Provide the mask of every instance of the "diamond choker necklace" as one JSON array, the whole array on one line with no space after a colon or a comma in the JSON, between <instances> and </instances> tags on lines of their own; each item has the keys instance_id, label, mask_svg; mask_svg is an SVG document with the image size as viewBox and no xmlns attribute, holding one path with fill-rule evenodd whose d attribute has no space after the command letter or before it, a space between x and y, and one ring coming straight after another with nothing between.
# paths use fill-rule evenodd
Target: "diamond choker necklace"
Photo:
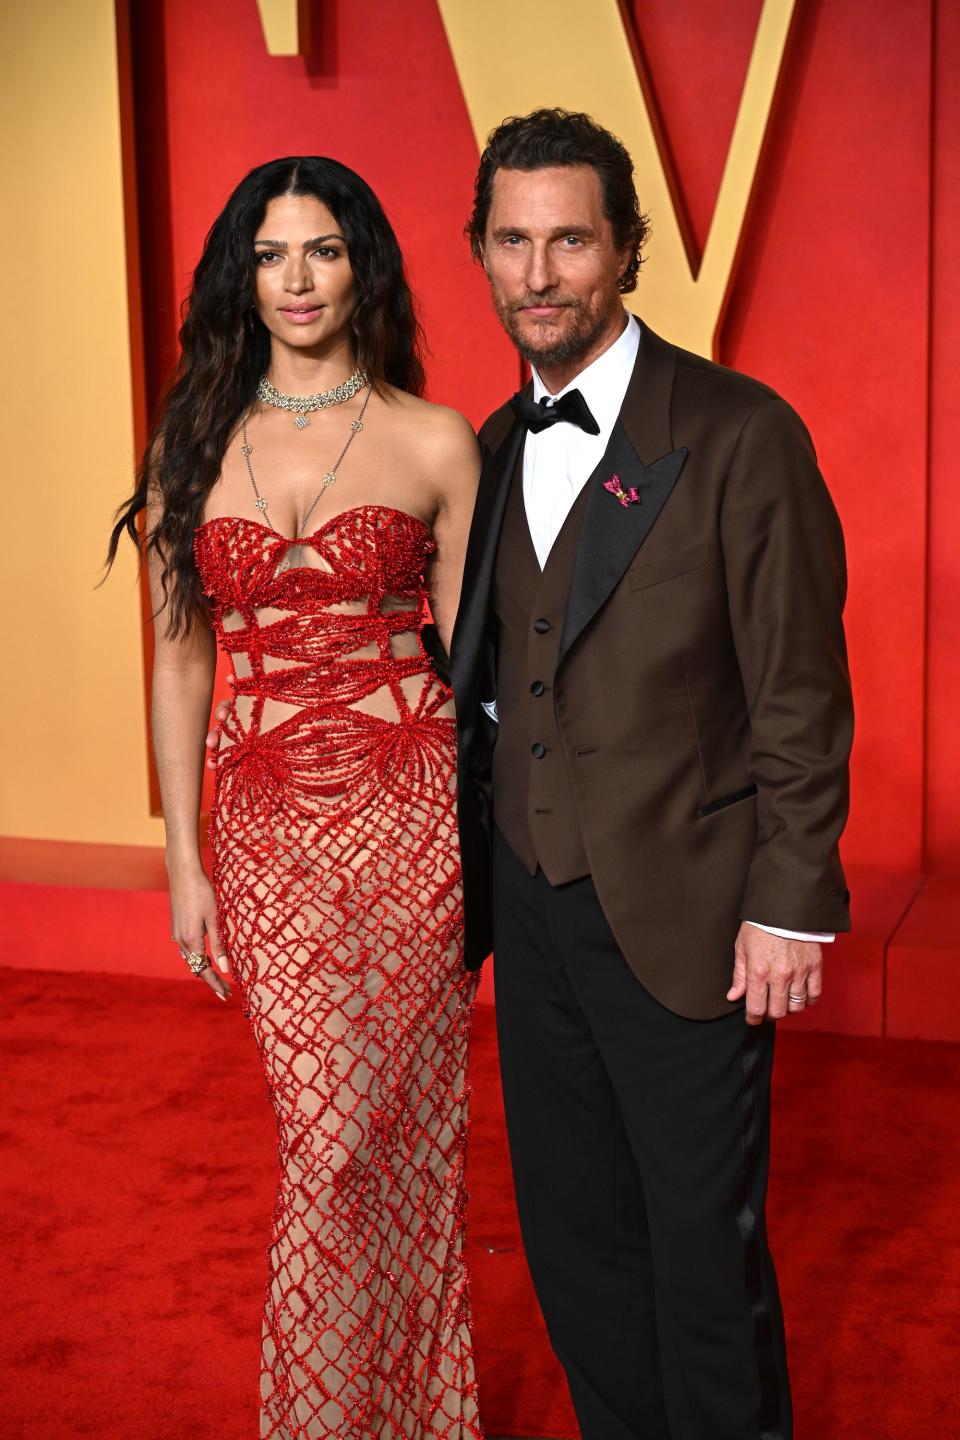
<instances>
[{"instance_id":1,"label":"diamond choker necklace","mask_svg":"<svg viewBox=\"0 0 960 1440\"><path fill-rule=\"evenodd\" d=\"M286 395L277 390L264 375L259 382L257 389L257 399L262 403L294 414L296 427L301 430L310 425L307 413L341 404L353 397L368 382L364 372L357 371L341 384L332 389L309 396Z\"/></svg>"}]
</instances>

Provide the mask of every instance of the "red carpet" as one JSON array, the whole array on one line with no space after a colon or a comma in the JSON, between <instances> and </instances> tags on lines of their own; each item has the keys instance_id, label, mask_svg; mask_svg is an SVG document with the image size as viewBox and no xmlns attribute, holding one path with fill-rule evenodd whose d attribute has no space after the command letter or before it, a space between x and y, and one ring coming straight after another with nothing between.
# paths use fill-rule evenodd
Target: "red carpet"
<instances>
[{"instance_id":1,"label":"red carpet","mask_svg":"<svg viewBox=\"0 0 960 1440\"><path fill-rule=\"evenodd\" d=\"M4 1440L254 1440L260 1309L273 1185L273 1122L239 1006L221 1007L195 987L176 981L2 970L4 1061L2 1223L5 1263L0 1433ZM792 1348L799 1440L946 1440L960 1432L960 1046L783 1033L780 1042L771 1232L780 1268ZM492 1015L481 1007L475 1031L470 1243L483 1412L491 1435L575 1436L561 1378L550 1356L519 1252L496 1083Z\"/></svg>"}]
</instances>

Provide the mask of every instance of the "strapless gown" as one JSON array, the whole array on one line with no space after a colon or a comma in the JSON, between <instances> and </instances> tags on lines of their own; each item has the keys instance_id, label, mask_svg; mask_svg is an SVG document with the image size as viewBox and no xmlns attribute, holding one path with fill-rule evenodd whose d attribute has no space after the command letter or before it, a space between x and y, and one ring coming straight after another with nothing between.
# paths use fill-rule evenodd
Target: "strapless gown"
<instances>
[{"instance_id":1,"label":"strapless gown","mask_svg":"<svg viewBox=\"0 0 960 1440\"><path fill-rule=\"evenodd\" d=\"M280 1440L335 1436L340 1440L453 1440L480 1436L464 1257L467 1040L476 980L462 966L461 878L455 816L455 728L450 691L433 673L418 634L426 608L425 566L435 547L427 524L401 510L370 504L334 516L307 538L291 542L257 521L225 516L200 525L194 550L219 642L232 661L234 698L224 730L210 827L221 934L262 1061L277 1128L280 1166L262 1336L260 1435Z\"/></svg>"}]
</instances>

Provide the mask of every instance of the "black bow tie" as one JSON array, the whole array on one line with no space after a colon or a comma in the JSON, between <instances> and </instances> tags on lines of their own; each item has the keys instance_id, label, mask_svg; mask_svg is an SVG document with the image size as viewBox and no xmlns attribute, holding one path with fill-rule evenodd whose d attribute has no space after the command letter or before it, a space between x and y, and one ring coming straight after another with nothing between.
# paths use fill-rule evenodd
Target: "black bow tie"
<instances>
[{"instance_id":1,"label":"black bow tie","mask_svg":"<svg viewBox=\"0 0 960 1440\"><path fill-rule=\"evenodd\" d=\"M600 429L580 391L573 389L553 403L545 397L536 403L520 391L508 402L516 417L534 434L560 422L574 424L589 434L596 435L600 433Z\"/></svg>"}]
</instances>

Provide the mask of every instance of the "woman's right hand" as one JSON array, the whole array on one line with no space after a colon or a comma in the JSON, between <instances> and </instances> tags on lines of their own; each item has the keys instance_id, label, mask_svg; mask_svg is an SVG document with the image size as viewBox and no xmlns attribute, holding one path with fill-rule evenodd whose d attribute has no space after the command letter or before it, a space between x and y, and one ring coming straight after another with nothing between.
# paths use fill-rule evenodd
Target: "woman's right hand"
<instances>
[{"instance_id":1,"label":"woman's right hand","mask_svg":"<svg viewBox=\"0 0 960 1440\"><path fill-rule=\"evenodd\" d=\"M228 973L228 958L219 936L215 897L212 885L199 863L179 864L168 860L169 889L171 910L172 936L185 960L189 953L206 954L205 943L209 943L209 955L223 974ZM232 992L215 967L210 964L199 976L221 1000L226 1001Z\"/></svg>"}]
</instances>

